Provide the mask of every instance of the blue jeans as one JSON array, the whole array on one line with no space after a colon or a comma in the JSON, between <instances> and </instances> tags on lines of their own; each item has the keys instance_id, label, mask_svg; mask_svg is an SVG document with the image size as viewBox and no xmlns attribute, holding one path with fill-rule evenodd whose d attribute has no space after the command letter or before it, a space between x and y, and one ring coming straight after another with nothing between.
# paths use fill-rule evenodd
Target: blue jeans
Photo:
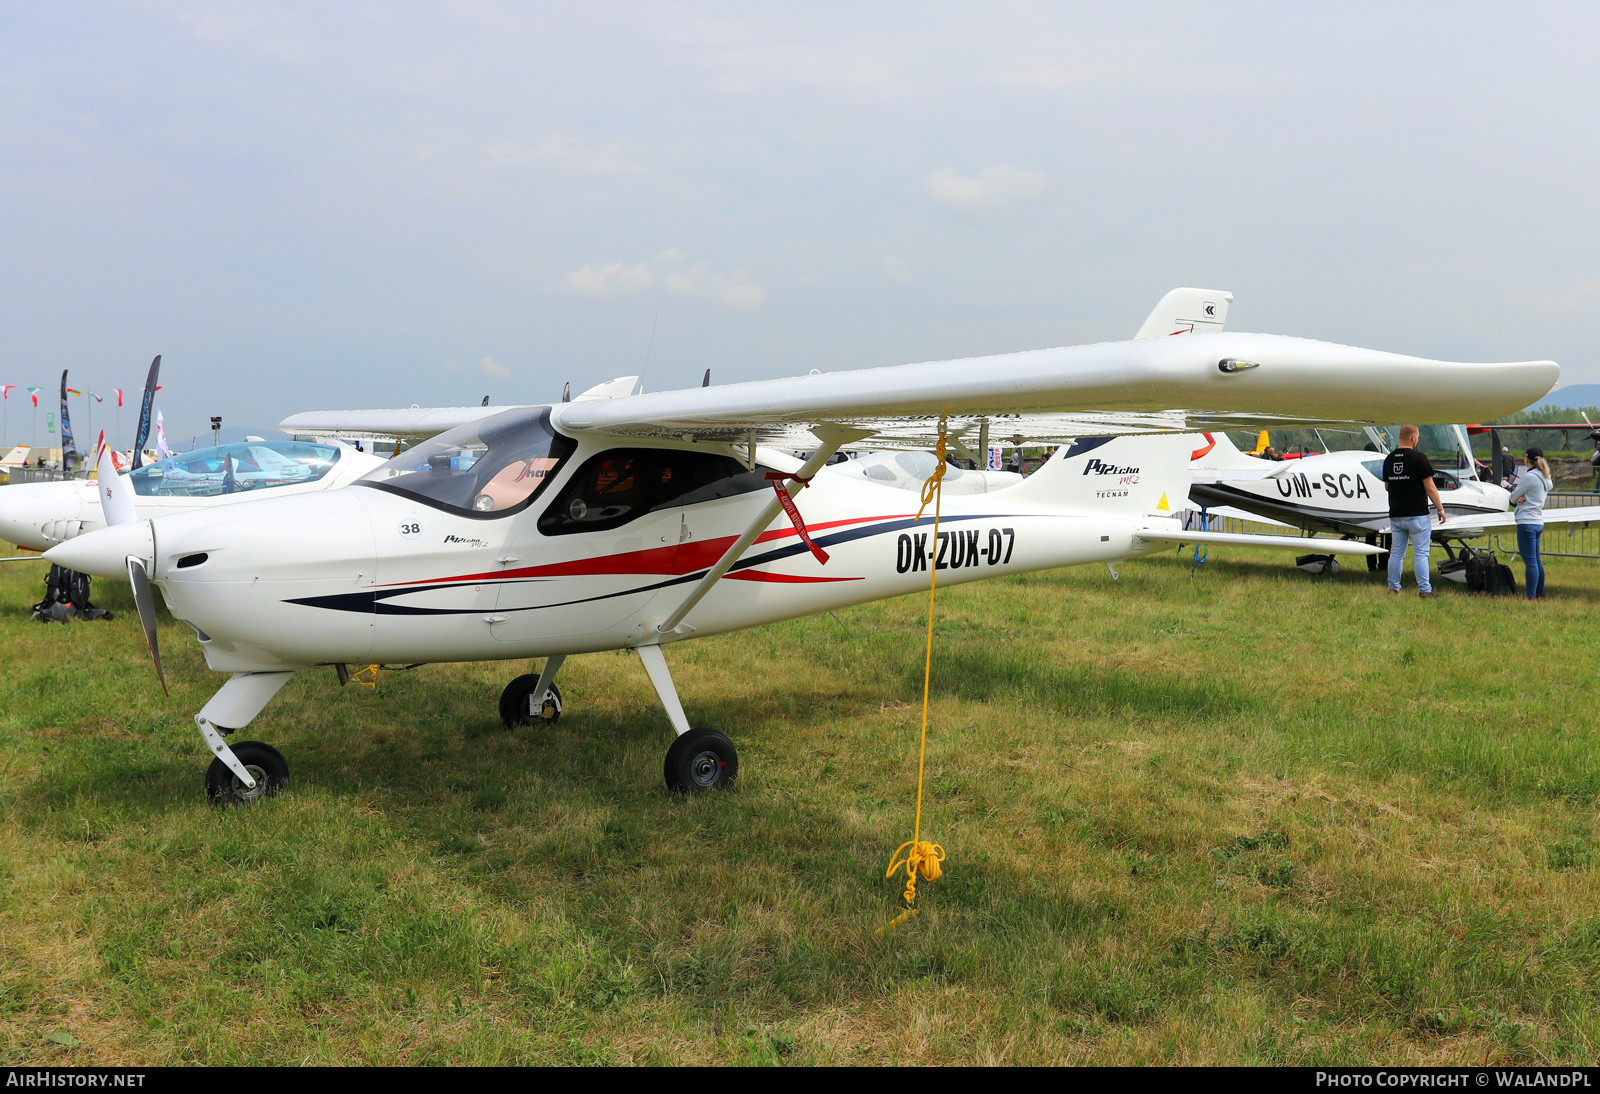
<instances>
[{"instance_id":1,"label":"blue jeans","mask_svg":"<svg viewBox=\"0 0 1600 1094\"><path fill-rule=\"evenodd\" d=\"M1525 591L1528 599L1535 599L1544 595L1544 582L1545 572L1540 555L1540 546L1544 525L1517 524L1518 550L1525 564Z\"/></svg>"},{"instance_id":2,"label":"blue jeans","mask_svg":"<svg viewBox=\"0 0 1600 1094\"><path fill-rule=\"evenodd\" d=\"M1388 587L1398 592L1401 587L1404 555L1409 542L1412 549L1416 581L1420 593L1432 592L1429 563L1431 549L1431 516L1424 515L1417 517L1403 517L1391 518L1392 543L1388 567Z\"/></svg>"}]
</instances>

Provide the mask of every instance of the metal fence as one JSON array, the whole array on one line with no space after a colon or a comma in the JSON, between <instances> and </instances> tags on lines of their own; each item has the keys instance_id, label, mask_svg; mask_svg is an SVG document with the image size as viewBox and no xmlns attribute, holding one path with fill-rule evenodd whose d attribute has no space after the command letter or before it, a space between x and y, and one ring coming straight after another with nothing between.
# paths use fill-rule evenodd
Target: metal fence
<instances>
[{"instance_id":1,"label":"metal fence","mask_svg":"<svg viewBox=\"0 0 1600 1094\"><path fill-rule=\"evenodd\" d=\"M1573 525L1547 524L1541 540L1540 549L1541 556L1600 559L1600 527L1578 527ZM1600 495L1592 492L1553 491L1548 495L1545 505L1547 510L1593 506L1600 506ZM1508 561L1519 557L1514 532L1496 534L1490 537L1490 547Z\"/></svg>"},{"instance_id":2,"label":"metal fence","mask_svg":"<svg viewBox=\"0 0 1600 1094\"><path fill-rule=\"evenodd\" d=\"M52 481L61 481L71 479L88 479L89 469L83 469L70 473L54 468L24 468L10 468L6 473L10 484Z\"/></svg>"},{"instance_id":3,"label":"metal fence","mask_svg":"<svg viewBox=\"0 0 1600 1094\"><path fill-rule=\"evenodd\" d=\"M1600 559L1600 524L1587 527L1547 523L1541 542L1541 556ZM1279 524L1207 514L1204 528L1232 533L1292 536L1300 534L1299 530ZM1552 510L1600 505L1600 496L1593 492L1550 492L1545 508ZM1476 541L1480 546L1485 544L1506 562L1519 560L1515 531L1506 531L1489 535ZM1189 510L1176 514L1183 521L1185 528L1200 529L1202 525L1199 510ZM1307 538L1308 551L1315 551L1316 539Z\"/></svg>"}]
</instances>

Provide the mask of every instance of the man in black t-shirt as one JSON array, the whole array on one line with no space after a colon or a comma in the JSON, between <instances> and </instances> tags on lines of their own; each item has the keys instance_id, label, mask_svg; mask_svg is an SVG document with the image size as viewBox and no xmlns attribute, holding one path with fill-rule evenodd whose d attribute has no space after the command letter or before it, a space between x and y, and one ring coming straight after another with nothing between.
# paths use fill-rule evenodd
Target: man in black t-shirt
<instances>
[{"instance_id":1,"label":"man in black t-shirt","mask_svg":"<svg viewBox=\"0 0 1600 1094\"><path fill-rule=\"evenodd\" d=\"M1398 594L1401 590L1404 555L1408 542L1412 549L1415 575L1421 598L1434 597L1431 585L1429 564L1432 522L1429 515L1430 502L1437 511L1440 525L1448 520L1434 480L1434 469L1427 456L1418 449L1419 431L1415 425L1403 425L1400 431L1398 448L1383 458L1383 476L1388 494L1392 541L1388 570L1388 592Z\"/></svg>"}]
</instances>

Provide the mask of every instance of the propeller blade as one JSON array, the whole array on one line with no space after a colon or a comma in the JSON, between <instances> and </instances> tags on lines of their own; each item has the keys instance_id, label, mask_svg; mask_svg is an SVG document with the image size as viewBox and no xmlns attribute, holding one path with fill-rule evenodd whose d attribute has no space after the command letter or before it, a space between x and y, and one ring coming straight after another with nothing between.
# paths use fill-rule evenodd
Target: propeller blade
<instances>
[{"instance_id":1,"label":"propeller blade","mask_svg":"<svg viewBox=\"0 0 1600 1094\"><path fill-rule=\"evenodd\" d=\"M156 611L152 587L141 559L131 555L126 559L129 578L134 592L138 613L159 680L165 694L170 695L165 681L160 659L156 626Z\"/></svg>"}]
</instances>

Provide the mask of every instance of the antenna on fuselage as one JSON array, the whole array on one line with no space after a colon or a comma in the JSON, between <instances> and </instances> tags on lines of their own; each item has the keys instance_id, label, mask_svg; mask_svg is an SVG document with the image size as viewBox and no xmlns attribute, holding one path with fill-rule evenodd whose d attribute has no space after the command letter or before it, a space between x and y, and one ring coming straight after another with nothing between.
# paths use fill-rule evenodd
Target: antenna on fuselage
<instances>
[{"instance_id":1,"label":"antenna on fuselage","mask_svg":"<svg viewBox=\"0 0 1600 1094\"><path fill-rule=\"evenodd\" d=\"M567 403L571 401L570 380L564 384L563 394L560 402Z\"/></svg>"},{"instance_id":2,"label":"antenna on fuselage","mask_svg":"<svg viewBox=\"0 0 1600 1094\"><path fill-rule=\"evenodd\" d=\"M652 325L652 329L649 342L647 346L647 353L637 381L632 394L643 394L643 384L653 346L653 341L659 319L659 312L656 312Z\"/></svg>"},{"instance_id":3,"label":"antenna on fuselage","mask_svg":"<svg viewBox=\"0 0 1600 1094\"><path fill-rule=\"evenodd\" d=\"M703 388L710 386L710 375L711 369L706 368L702 383Z\"/></svg>"}]
</instances>

